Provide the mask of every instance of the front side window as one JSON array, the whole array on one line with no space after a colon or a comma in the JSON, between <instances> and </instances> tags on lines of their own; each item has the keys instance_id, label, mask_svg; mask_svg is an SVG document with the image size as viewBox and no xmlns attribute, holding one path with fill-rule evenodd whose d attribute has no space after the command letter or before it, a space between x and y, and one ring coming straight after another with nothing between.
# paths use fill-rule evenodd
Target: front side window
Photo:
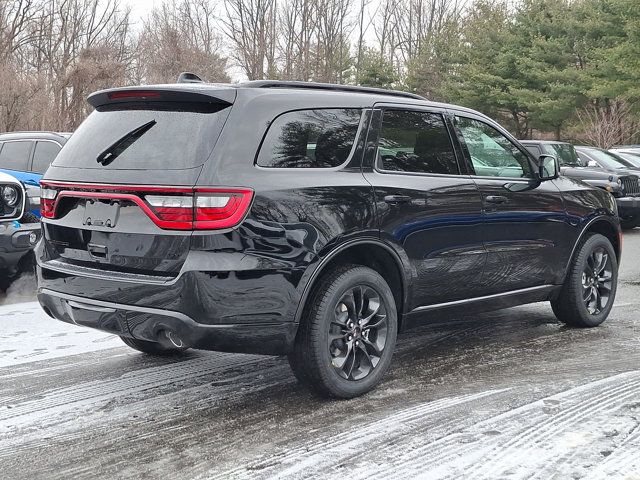
<instances>
[{"instance_id":1,"label":"front side window","mask_svg":"<svg viewBox=\"0 0 640 480\"><path fill-rule=\"evenodd\" d=\"M527 156L506 137L492 126L480 121L464 117L456 117L456 126L462 141L467 147L476 175L481 176L497 177L524 178L532 177L532 169Z\"/></svg>"},{"instance_id":2,"label":"front side window","mask_svg":"<svg viewBox=\"0 0 640 480\"><path fill-rule=\"evenodd\" d=\"M0 153L0 168L2 168L19 171L27 171L30 152L31 152L32 142L30 141L10 141L5 143Z\"/></svg>"},{"instance_id":3,"label":"front side window","mask_svg":"<svg viewBox=\"0 0 640 480\"><path fill-rule=\"evenodd\" d=\"M266 135L257 158L257 165L262 167L281 168L330 168L339 166L346 162L352 152L360 123L362 110L358 109L315 109L289 112L279 116L272 123Z\"/></svg>"},{"instance_id":4,"label":"front side window","mask_svg":"<svg viewBox=\"0 0 640 480\"><path fill-rule=\"evenodd\" d=\"M392 110L385 110L378 144L377 157L378 167L384 171L441 174L456 174L460 173L450 137L441 114L414 111Z\"/></svg>"},{"instance_id":5,"label":"front side window","mask_svg":"<svg viewBox=\"0 0 640 480\"><path fill-rule=\"evenodd\" d=\"M60 152L61 148L57 143L45 141L38 141L35 148L32 166L32 171L36 173L44 174L59 152Z\"/></svg>"}]
</instances>

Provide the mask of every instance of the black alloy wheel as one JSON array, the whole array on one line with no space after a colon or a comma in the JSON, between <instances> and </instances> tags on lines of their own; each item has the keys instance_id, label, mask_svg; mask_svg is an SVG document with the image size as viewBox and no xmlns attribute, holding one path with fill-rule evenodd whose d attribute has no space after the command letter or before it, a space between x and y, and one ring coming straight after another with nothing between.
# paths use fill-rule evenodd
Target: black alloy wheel
<instances>
[{"instance_id":1,"label":"black alloy wheel","mask_svg":"<svg viewBox=\"0 0 640 480\"><path fill-rule=\"evenodd\" d=\"M361 380L371 373L379 363L387 342L387 336L388 330L386 308L379 293L372 287L365 285L357 285L345 292L335 307L335 318L331 325L328 340L331 363L341 376L348 380Z\"/></svg>"},{"instance_id":2,"label":"black alloy wheel","mask_svg":"<svg viewBox=\"0 0 640 480\"><path fill-rule=\"evenodd\" d=\"M325 397L342 398L353 398L368 392L378 384L390 366L398 331L398 317L394 295L384 278L376 271L368 267L355 265L343 265L328 272L319 280L307 302L297 334L293 352L287 357L296 377L315 392Z\"/></svg>"},{"instance_id":3,"label":"black alloy wheel","mask_svg":"<svg viewBox=\"0 0 640 480\"><path fill-rule=\"evenodd\" d=\"M587 257L587 261L582 275L583 297L588 312L592 315L596 315L602 312L607 306L610 300L610 296L612 289L612 263L608 252L602 247L598 247Z\"/></svg>"},{"instance_id":4,"label":"black alloy wheel","mask_svg":"<svg viewBox=\"0 0 640 480\"><path fill-rule=\"evenodd\" d=\"M618 260L610 239L600 234L588 234L577 247L568 269L564 283L557 297L550 302L556 316L561 322L574 327L594 327L599 325L607 319L613 305L617 288L618 268Z\"/></svg>"}]
</instances>

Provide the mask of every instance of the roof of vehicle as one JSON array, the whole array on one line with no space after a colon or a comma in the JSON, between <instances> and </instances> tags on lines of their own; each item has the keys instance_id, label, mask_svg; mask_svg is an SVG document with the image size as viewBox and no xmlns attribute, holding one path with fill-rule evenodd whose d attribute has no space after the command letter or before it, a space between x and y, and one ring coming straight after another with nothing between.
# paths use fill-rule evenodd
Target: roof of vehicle
<instances>
[{"instance_id":1,"label":"roof of vehicle","mask_svg":"<svg viewBox=\"0 0 640 480\"><path fill-rule=\"evenodd\" d=\"M63 132L35 131L24 131L20 132L9 132L0 134L0 141L17 140L53 140L61 143L65 143L71 135L71 133Z\"/></svg>"},{"instance_id":2,"label":"roof of vehicle","mask_svg":"<svg viewBox=\"0 0 640 480\"><path fill-rule=\"evenodd\" d=\"M326 104L329 100L340 98L340 105L357 107L365 104L384 103L399 103L448 109L471 113L487 118L484 114L458 105L435 102L430 101L421 96L412 93L377 88L323 83L264 80L260 80L233 84L203 83L181 83L123 87L104 90L91 94L87 100L95 107L109 103L123 103L132 99L122 98L114 99L111 95L117 92L139 91L143 93L157 91L163 91L171 94L171 101L179 101L183 99L187 99L189 94L194 94L200 97L209 97L223 103L233 104L240 91L247 95L260 96L271 95L278 96L284 100L283 95L293 94L297 97L304 97L311 105L315 101Z\"/></svg>"},{"instance_id":3,"label":"roof of vehicle","mask_svg":"<svg viewBox=\"0 0 640 480\"><path fill-rule=\"evenodd\" d=\"M541 140L529 139L527 140L518 140L523 144L531 143L542 144L559 144L572 145L568 142L561 141L547 140Z\"/></svg>"}]
</instances>

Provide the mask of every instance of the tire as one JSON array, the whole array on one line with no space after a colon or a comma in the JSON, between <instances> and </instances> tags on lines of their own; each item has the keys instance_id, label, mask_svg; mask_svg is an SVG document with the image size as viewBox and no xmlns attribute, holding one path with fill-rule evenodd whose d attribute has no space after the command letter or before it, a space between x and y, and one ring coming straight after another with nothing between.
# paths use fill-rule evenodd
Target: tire
<instances>
[{"instance_id":1,"label":"tire","mask_svg":"<svg viewBox=\"0 0 640 480\"><path fill-rule=\"evenodd\" d=\"M568 326L584 328L596 327L604 322L607 318L613 305L617 288L618 268L617 258L611 242L601 234L594 234L586 237L578 246L559 296L551 302L552 309L557 318ZM602 254L603 263L598 263L598 253ZM596 275L591 273L602 267L602 271ZM599 281L608 277L608 281Z\"/></svg>"},{"instance_id":2,"label":"tire","mask_svg":"<svg viewBox=\"0 0 640 480\"><path fill-rule=\"evenodd\" d=\"M376 387L390 366L396 341L398 324L396 305L391 289L381 275L366 266L346 265L338 268L323 276L309 298L299 327L293 352L288 357L292 369L299 381L321 396L346 399L362 395ZM363 324L352 321L359 318Z\"/></svg>"},{"instance_id":3,"label":"tire","mask_svg":"<svg viewBox=\"0 0 640 480\"><path fill-rule=\"evenodd\" d=\"M157 342L153 342L120 336L121 340L128 346L134 349L144 353L156 356L176 356L180 355L188 349L187 347L170 347Z\"/></svg>"}]
</instances>

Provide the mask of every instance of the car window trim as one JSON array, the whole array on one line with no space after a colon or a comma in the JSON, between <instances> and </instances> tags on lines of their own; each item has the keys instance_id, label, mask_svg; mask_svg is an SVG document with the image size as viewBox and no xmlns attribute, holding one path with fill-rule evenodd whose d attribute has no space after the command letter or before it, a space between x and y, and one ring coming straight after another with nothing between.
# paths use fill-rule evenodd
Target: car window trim
<instances>
[{"instance_id":1,"label":"car window trim","mask_svg":"<svg viewBox=\"0 0 640 480\"><path fill-rule=\"evenodd\" d=\"M293 171L304 172L327 172L343 170L350 164L358 148L359 139L360 140L365 128L368 130L371 116L365 114L373 110L369 107L343 107L300 108L282 112L272 119L266 129L260 142L254 158L253 166L259 170L291 172ZM340 165L333 167L269 167L258 165L258 158L262 149L265 140L273 124L277 119L285 114L311 110L360 110L361 115L351 150L345 161Z\"/></svg>"},{"instance_id":2,"label":"car window trim","mask_svg":"<svg viewBox=\"0 0 640 480\"><path fill-rule=\"evenodd\" d=\"M36 139L34 140L35 144L31 155L31 159L29 163L29 172L32 173L38 173L33 170L33 164L35 157L35 153L37 146L38 143L42 142L53 143L59 146L61 151L63 147L63 145L56 141L51 139ZM54 158L51 163L55 160L55 156Z\"/></svg>"},{"instance_id":3,"label":"car window trim","mask_svg":"<svg viewBox=\"0 0 640 480\"><path fill-rule=\"evenodd\" d=\"M33 156L35 149L36 140L32 139L13 139L9 140L2 141L2 147L0 150L0 154L5 145L9 143L27 143L27 142L31 144L29 152L27 159L26 168L23 170L18 170L4 167L0 166L0 168L5 168L6 170L10 170L22 172L30 172Z\"/></svg>"},{"instance_id":4,"label":"car window trim","mask_svg":"<svg viewBox=\"0 0 640 480\"><path fill-rule=\"evenodd\" d=\"M480 122L493 128L501 134L525 156L529 162L532 172L535 172L535 165L533 155L523 146L508 132L498 124L480 115L469 112L452 109L450 110L454 117L452 121L453 127L457 136L460 138L461 134L455 126L455 117L463 117ZM512 181L518 181L529 182L536 179L534 176L528 177L518 177L496 176L477 175L467 146L463 139L458 138L462 150L466 158L467 163L470 170L470 174L473 178L486 179L504 179Z\"/></svg>"},{"instance_id":5,"label":"car window trim","mask_svg":"<svg viewBox=\"0 0 640 480\"><path fill-rule=\"evenodd\" d=\"M452 136L452 132L448 123L447 116L448 110L445 108L399 103L388 103L376 103L373 108L381 113L376 138L375 150L373 162L373 170L378 173L385 175L402 175L428 177L463 178L468 178L470 175L464 172L460 161L458 149ZM447 174L424 172L418 172L396 171L382 169L378 164L377 148L379 143L380 133L384 119L384 112L387 110L392 110L413 111L425 113L434 113L442 116L443 120L451 145L459 172L458 174Z\"/></svg>"}]
</instances>

